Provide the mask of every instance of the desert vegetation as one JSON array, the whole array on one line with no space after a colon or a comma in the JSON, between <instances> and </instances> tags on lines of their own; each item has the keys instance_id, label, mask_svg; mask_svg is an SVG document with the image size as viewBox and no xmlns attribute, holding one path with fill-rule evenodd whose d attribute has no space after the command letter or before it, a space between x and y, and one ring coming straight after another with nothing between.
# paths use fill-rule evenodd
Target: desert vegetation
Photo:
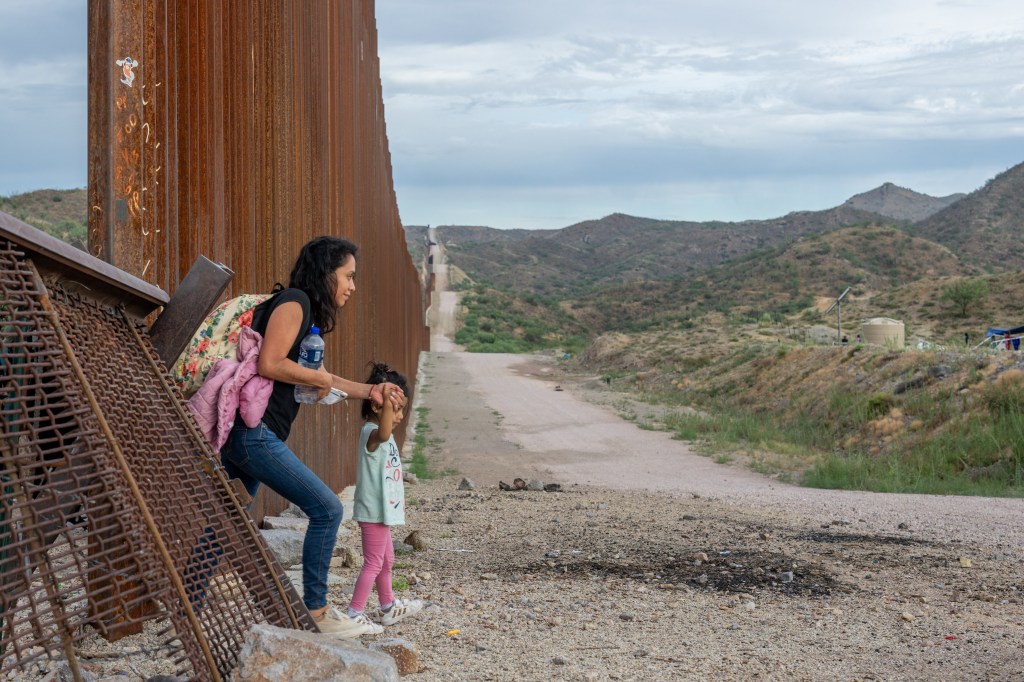
<instances>
[{"instance_id":1,"label":"desert vegetation","mask_svg":"<svg viewBox=\"0 0 1024 682\"><path fill-rule=\"evenodd\" d=\"M663 422L654 426L696 443L708 456L744 462L758 470L786 480L817 487L946 494L1021 495L1024 491L1024 410L1024 362L1014 353L984 350L905 351L857 344L832 346L748 331L738 333L743 343L721 345L716 351L705 345L683 353L675 335L603 337L582 356L584 366L603 372L609 383L625 393L665 408Z\"/></svg>"},{"instance_id":2,"label":"desert vegetation","mask_svg":"<svg viewBox=\"0 0 1024 682\"><path fill-rule=\"evenodd\" d=\"M536 294L517 296L511 292L476 284L465 289L461 302L464 310L455 341L471 352L524 353L538 350L559 349L568 352L581 351L585 344L584 328L560 307L556 300Z\"/></svg>"},{"instance_id":3,"label":"desert vegetation","mask_svg":"<svg viewBox=\"0 0 1024 682\"><path fill-rule=\"evenodd\" d=\"M0 210L53 236L84 250L87 244L87 201L85 188L71 190L40 190L7 196L0 196Z\"/></svg>"}]
</instances>

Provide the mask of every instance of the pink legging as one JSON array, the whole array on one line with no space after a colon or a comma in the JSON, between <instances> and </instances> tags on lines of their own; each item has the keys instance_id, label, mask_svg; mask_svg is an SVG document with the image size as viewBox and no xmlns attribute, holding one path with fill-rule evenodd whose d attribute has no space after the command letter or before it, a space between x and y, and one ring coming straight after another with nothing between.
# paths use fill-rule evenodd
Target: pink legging
<instances>
[{"instance_id":1,"label":"pink legging","mask_svg":"<svg viewBox=\"0 0 1024 682\"><path fill-rule=\"evenodd\" d=\"M379 603L385 605L393 602L392 579L392 569L394 562L394 551L389 527L382 523L359 522L361 533L364 563L354 587L352 599L349 608L359 612L364 610L373 585L376 584Z\"/></svg>"}]
</instances>

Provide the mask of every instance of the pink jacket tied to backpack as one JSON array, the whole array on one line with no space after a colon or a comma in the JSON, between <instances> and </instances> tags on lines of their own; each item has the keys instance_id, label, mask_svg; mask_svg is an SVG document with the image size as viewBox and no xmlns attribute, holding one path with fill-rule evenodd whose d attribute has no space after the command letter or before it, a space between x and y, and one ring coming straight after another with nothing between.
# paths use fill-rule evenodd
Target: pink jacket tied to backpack
<instances>
[{"instance_id":1,"label":"pink jacket tied to backpack","mask_svg":"<svg viewBox=\"0 0 1024 682\"><path fill-rule=\"evenodd\" d=\"M207 440L215 451L219 451L227 441L238 411L246 425L252 429L260 423L265 412L273 389L274 381L258 374L258 360L263 337L249 326L241 327L237 350L237 360L221 359L213 366L200 389L189 399L188 404Z\"/></svg>"}]
</instances>

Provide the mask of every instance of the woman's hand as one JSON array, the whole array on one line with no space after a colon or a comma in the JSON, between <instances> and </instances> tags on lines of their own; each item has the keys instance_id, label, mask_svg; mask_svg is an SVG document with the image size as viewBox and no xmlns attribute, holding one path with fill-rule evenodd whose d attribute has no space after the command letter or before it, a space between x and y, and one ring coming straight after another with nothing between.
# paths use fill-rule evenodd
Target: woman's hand
<instances>
[{"instance_id":1,"label":"woman's hand","mask_svg":"<svg viewBox=\"0 0 1024 682\"><path fill-rule=\"evenodd\" d=\"M392 405L393 409L397 411L405 408L407 402L407 398L401 388L394 384L388 383L384 384L383 394L389 401Z\"/></svg>"},{"instance_id":2,"label":"woman's hand","mask_svg":"<svg viewBox=\"0 0 1024 682\"><path fill-rule=\"evenodd\" d=\"M386 382L372 385L369 392L369 398L374 405L380 407L383 405L386 396L392 406L396 411L404 408L407 402L407 398L401 388L391 383Z\"/></svg>"}]
</instances>

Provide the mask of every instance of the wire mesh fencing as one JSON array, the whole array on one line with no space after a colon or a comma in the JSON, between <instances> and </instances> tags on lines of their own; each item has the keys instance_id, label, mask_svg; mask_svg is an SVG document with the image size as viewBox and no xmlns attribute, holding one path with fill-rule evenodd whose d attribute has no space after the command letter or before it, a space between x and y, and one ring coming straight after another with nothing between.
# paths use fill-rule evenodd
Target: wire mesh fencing
<instances>
[{"instance_id":1,"label":"wire mesh fencing","mask_svg":"<svg viewBox=\"0 0 1024 682\"><path fill-rule=\"evenodd\" d=\"M315 631L316 627L189 414L137 320L115 302L90 296L90 288L54 272L39 271L20 246L0 237L0 674L30 670L33 663L46 659L66 661L74 679L81 679L79 646L97 633L110 640L148 630L160 641L152 653L164 674L199 680L223 680L235 666L245 633L255 622Z\"/></svg>"}]
</instances>

